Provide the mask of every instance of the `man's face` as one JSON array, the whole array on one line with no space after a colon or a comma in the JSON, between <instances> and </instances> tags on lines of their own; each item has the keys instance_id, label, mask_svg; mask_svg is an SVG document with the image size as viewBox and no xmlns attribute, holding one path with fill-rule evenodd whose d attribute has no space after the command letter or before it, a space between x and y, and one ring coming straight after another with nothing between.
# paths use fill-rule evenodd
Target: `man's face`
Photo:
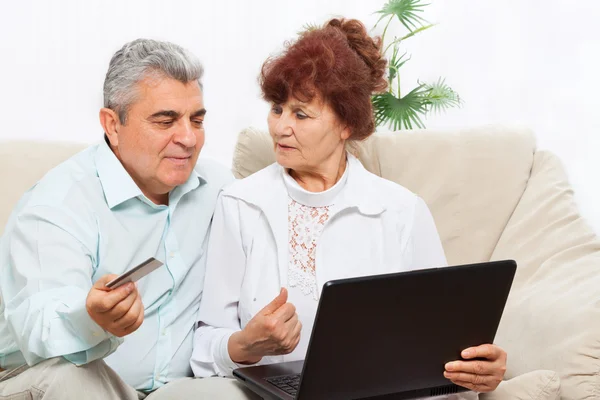
<instances>
[{"instance_id":1,"label":"man's face","mask_svg":"<svg viewBox=\"0 0 600 400\"><path fill-rule=\"evenodd\" d=\"M135 102L130 105L124 126L117 120L115 124L115 134L109 135L109 140L116 155L145 195L155 203L164 203L171 190L187 181L195 165L205 139L203 123L205 112L202 93L198 83L194 81L185 84L170 78L153 78L149 77L137 83L137 96Z\"/></svg>"}]
</instances>

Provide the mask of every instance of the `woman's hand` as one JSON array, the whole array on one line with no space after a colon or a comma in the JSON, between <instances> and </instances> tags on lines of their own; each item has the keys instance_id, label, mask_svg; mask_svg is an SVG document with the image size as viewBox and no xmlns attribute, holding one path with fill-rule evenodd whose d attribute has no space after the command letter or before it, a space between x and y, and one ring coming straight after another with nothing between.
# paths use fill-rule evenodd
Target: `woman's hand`
<instances>
[{"instance_id":1,"label":"woman's hand","mask_svg":"<svg viewBox=\"0 0 600 400\"><path fill-rule=\"evenodd\" d=\"M229 354L233 362L245 364L255 364L265 356L290 354L299 343L302 325L299 320L295 308L291 303L287 303L288 294L287 289L282 288L279 295L252 318L243 330L235 333L230 338L228 344Z\"/></svg>"},{"instance_id":2,"label":"woman's hand","mask_svg":"<svg viewBox=\"0 0 600 400\"><path fill-rule=\"evenodd\" d=\"M464 350L461 355L465 361L454 361L446 364L445 369L444 376L455 384L472 390L478 392L490 392L496 389L504 377L506 370L507 353L496 345L487 344Z\"/></svg>"}]
</instances>

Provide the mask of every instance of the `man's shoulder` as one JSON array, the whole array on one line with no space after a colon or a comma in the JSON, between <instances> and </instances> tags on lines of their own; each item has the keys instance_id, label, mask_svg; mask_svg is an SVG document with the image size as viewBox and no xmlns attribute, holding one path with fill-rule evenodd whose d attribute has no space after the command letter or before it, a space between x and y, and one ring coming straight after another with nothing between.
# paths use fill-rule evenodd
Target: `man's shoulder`
<instances>
[{"instance_id":1,"label":"man's shoulder","mask_svg":"<svg viewBox=\"0 0 600 400\"><path fill-rule=\"evenodd\" d=\"M99 195L101 195L101 188L99 183L97 171L95 167L95 156L98 145L94 145L87 148L69 158L50 170L37 182L27 191L24 197L28 198L27 204L31 206L56 206L64 204L65 200L74 196L89 194L90 187L98 186L100 190Z\"/></svg>"},{"instance_id":2,"label":"man's shoulder","mask_svg":"<svg viewBox=\"0 0 600 400\"><path fill-rule=\"evenodd\" d=\"M5 233L9 233L16 223L22 216L25 221L44 219L57 226L65 227L73 225L73 221L86 224L92 220L91 205L91 197L95 196L103 201L102 189L95 171L94 162L95 146L91 146L61 163L47 172L43 177L24 193L12 211L6 225Z\"/></svg>"}]
</instances>

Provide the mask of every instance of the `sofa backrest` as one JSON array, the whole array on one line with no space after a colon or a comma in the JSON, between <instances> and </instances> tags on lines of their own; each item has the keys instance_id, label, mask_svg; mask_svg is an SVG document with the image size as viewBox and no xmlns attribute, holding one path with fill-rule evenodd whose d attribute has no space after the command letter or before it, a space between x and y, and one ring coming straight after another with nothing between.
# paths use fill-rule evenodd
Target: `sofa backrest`
<instances>
[{"instance_id":1,"label":"sofa backrest","mask_svg":"<svg viewBox=\"0 0 600 400\"><path fill-rule=\"evenodd\" d=\"M421 196L430 207L443 243L449 264L469 263L489 260L498 241L527 184L535 150L535 140L531 131L494 126L488 126L479 128L451 131L426 130L391 133L379 133L356 145L355 153L369 171L400 184ZM247 176L274 162L273 145L268 134L259 130L250 128L240 132L233 159L233 172L238 178Z\"/></svg>"},{"instance_id":2,"label":"sofa backrest","mask_svg":"<svg viewBox=\"0 0 600 400\"><path fill-rule=\"evenodd\" d=\"M503 233L491 259L514 258L518 264L518 269L495 341L509 353L507 377L514 377L533 370L544 369L556 371L561 379L561 399L600 399L600 241L589 224L580 215L564 169L556 156L548 152L540 151L535 153L534 163L528 185Z\"/></svg>"}]
</instances>

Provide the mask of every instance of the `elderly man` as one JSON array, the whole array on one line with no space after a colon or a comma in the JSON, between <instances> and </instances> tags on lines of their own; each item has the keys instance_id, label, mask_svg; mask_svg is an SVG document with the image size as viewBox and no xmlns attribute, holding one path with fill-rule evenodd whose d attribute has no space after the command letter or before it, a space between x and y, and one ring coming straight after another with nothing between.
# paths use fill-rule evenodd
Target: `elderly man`
<instances>
[{"instance_id":1,"label":"elderly man","mask_svg":"<svg viewBox=\"0 0 600 400\"><path fill-rule=\"evenodd\" d=\"M0 244L0 398L89 399L188 398L195 395L218 393L224 398L248 398L235 383L214 378L205 380L177 380L192 375L189 363L192 350L193 331L202 291L205 266L204 254L217 195L221 187L233 179L226 168L197 159L205 140L204 123L205 113L201 82L202 68L198 61L178 45L150 40L137 40L127 44L112 57L104 84L104 107L100 111L100 121L105 134L103 142L76 155L51 171L24 195L12 215ZM166 264L135 284L130 283L113 290L107 288L105 283L150 257L154 257Z\"/></svg>"}]
</instances>

